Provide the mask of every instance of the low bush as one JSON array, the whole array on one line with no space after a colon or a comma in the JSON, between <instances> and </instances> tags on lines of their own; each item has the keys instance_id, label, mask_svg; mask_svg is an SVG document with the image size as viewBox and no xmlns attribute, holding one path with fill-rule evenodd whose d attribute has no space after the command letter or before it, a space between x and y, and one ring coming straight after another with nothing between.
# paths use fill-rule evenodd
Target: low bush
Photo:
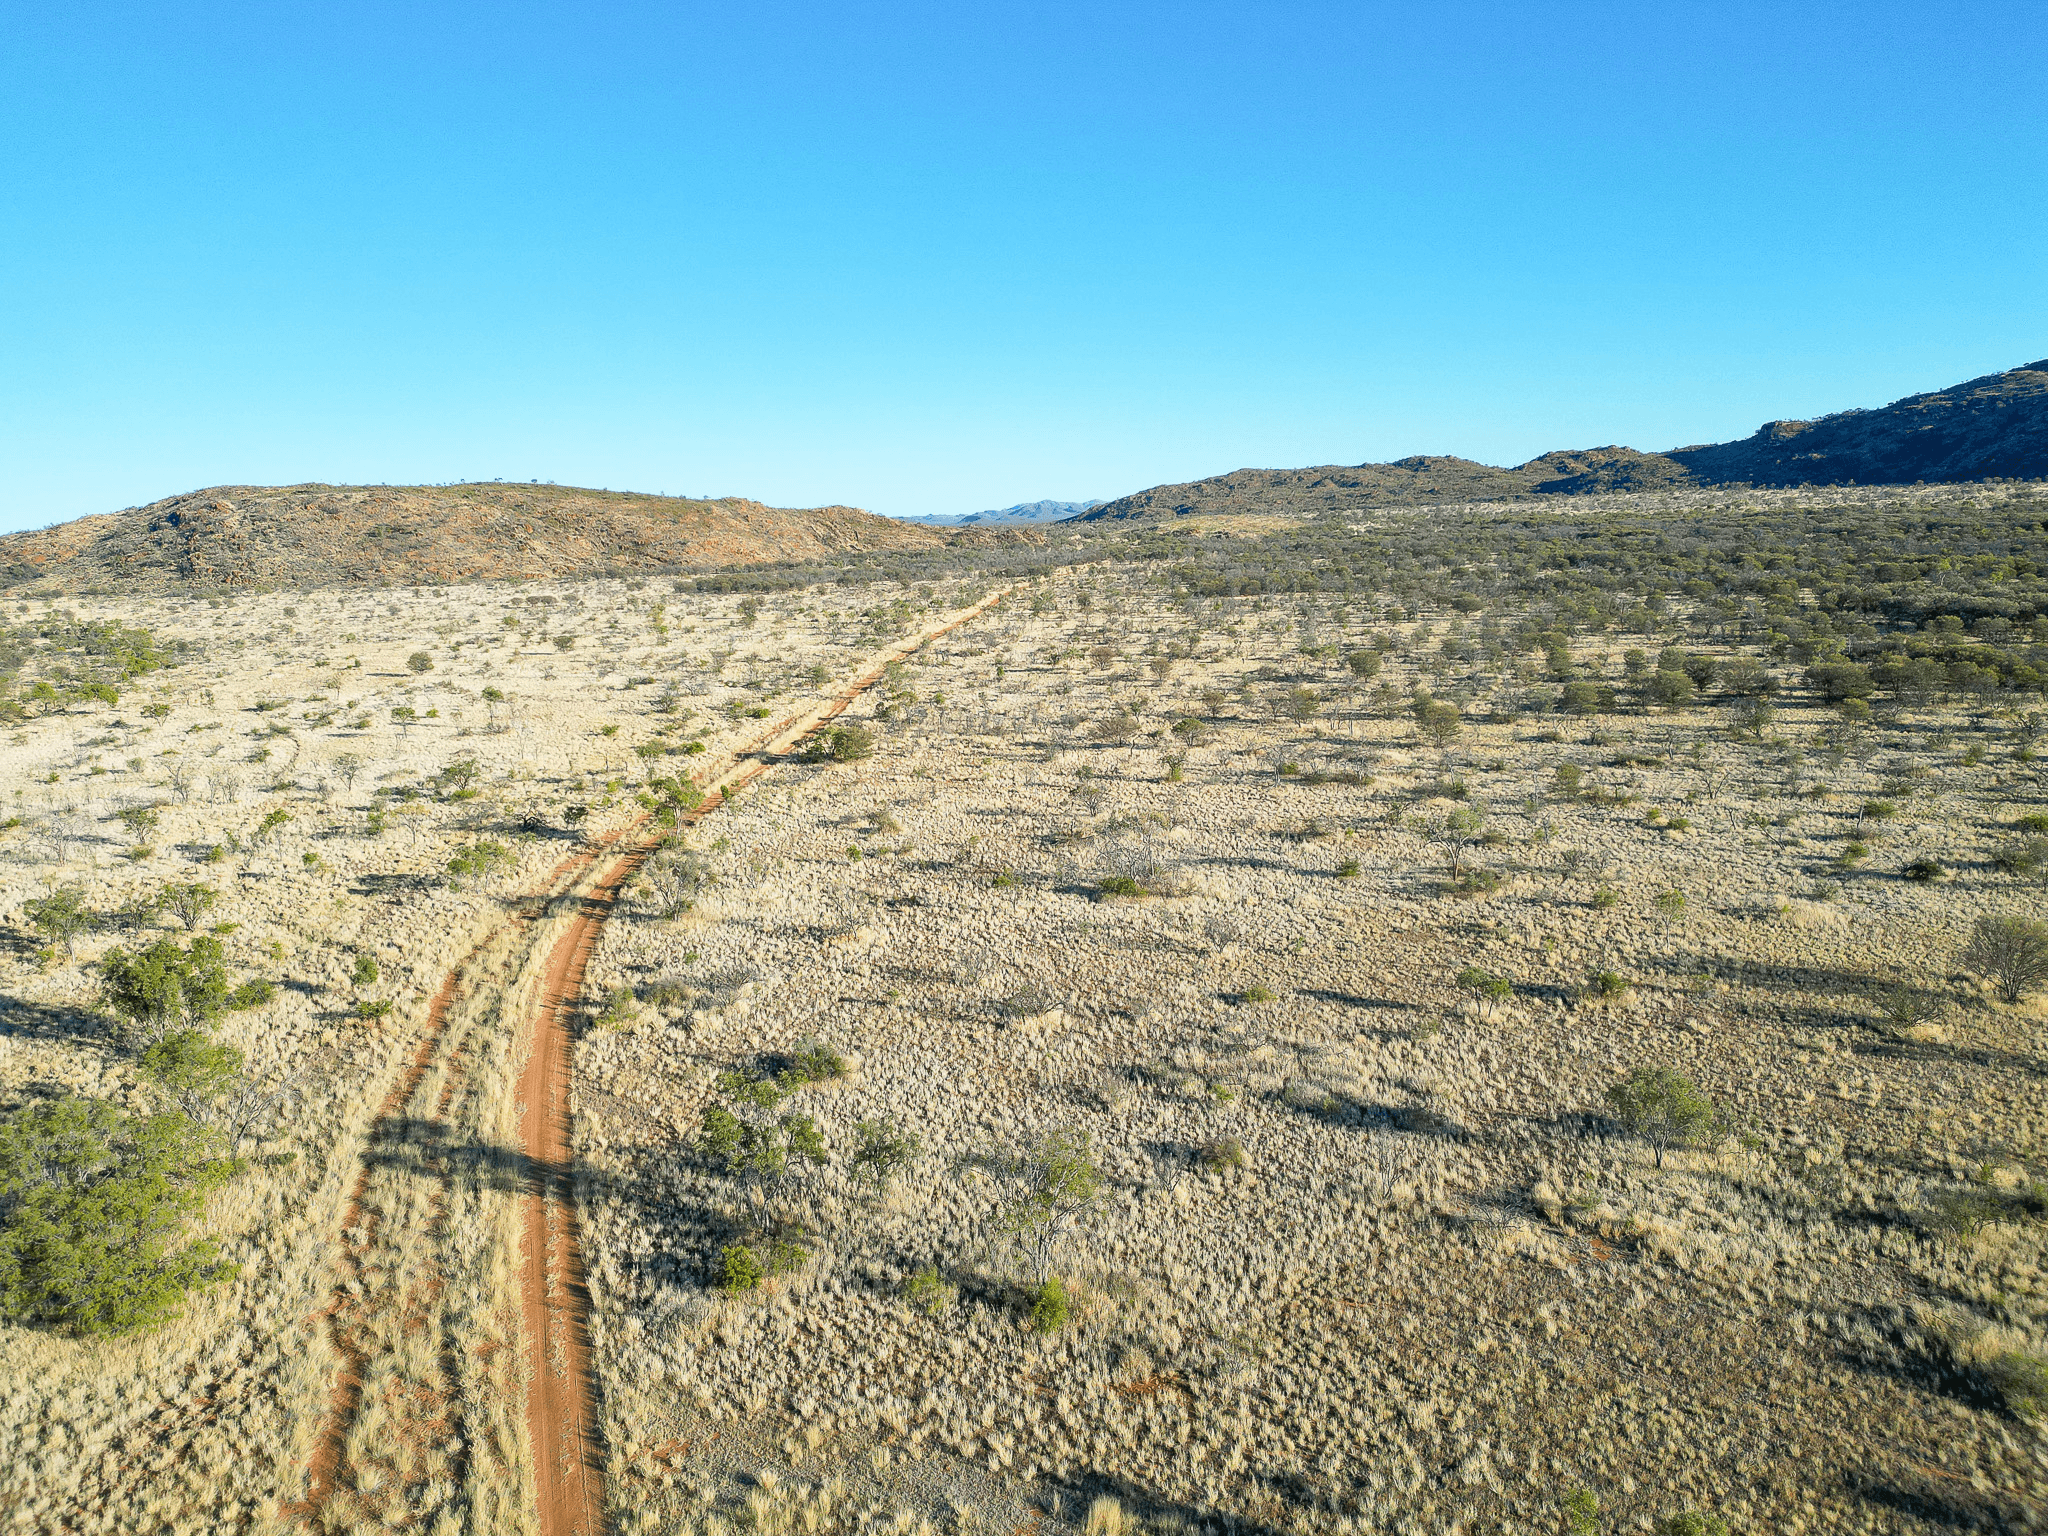
<instances>
[{"instance_id":1,"label":"low bush","mask_svg":"<svg viewBox=\"0 0 2048 1536\"><path fill-rule=\"evenodd\" d=\"M722 1247L720 1255L720 1286L729 1293L737 1295L756 1289L766 1277L768 1271L762 1260L746 1244L732 1244Z\"/></svg>"},{"instance_id":2,"label":"low bush","mask_svg":"<svg viewBox=\"0 0 2048 1536\"><path fill-rule=\"evenodd\" d=\"M937 1318L950 1309L957 1298L957 1287L945 1281L936 1266L928 1264L911 1275L904 1283L903 1294L909 1304L930 1318Z\"/></svg>"},{"instance_id":3,"label":"low bush","mask_svg":"<svg viewBox=\"0 0 2048 1536\"><path fill-rule=\"evenodd\" d=\"M1242 1168L1247 1165L1248 1159L1241 1140L1235 1137L1225 1137L1207 1143L1199 1149L1199 1158L1203 1166L1212 1171L1223 1171Z\"/></svg>"},{"instance_id":4,"label":"low bush","mask_svg":"<svg viewBox=\"0 0 2048 1536\"><path fill-rule=\"evenodd\" d=\"M1030 1318L1032 1329L1041 1334L1052 1334L1067 1325L1071 1315L1071 1304L1063 1283L1057 1275L1047 1279L1033 1291Z\"/></svg>"},{"instance_id":5,"label":"low bush","mask_svg":"<svg viewBox=\"0 0 2048 1536\"><path fill-rule=\"evenodd\" d=\"M1629 984L1627 978L1617 971L1603 969L1592 972L1588 977L1586 987L1589 994L1602 999L1613 999L1622 996L1628 989Z\"/></svg>"},{"instance_id":6,"label":"low bush","mask_svg":"<svg viewBox=\"0 0 2048 1536\"><path fill-rule=\"evenodd\" d=\"M842 724L819 732L813 737L805 755L811 762L853 763L872 756L875 746L873 734L866 728L855 724Z\"/></svg>"},{"instance_id":7,"label":"low bush","mask_svg":"<svg viewBox=\"0 0 2048 1536\"><path fill-rule=\"evenodd\" d=\"M1481 996L1499 998L1513 996L1513 984L1505 978L1496 976L1476 966L1468 966L1460 971L1456 978L1458 985Z\"/></svg>"}]
</instances>

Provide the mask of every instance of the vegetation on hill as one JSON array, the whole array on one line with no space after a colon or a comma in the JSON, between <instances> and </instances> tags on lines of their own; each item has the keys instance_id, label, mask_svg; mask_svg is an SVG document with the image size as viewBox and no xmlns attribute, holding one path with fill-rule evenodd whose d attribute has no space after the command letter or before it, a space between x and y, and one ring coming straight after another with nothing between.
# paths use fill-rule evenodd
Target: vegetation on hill
<instances>
[{"instance_id":1,"label":"vegetation on hill","mask_svg":"<svg viewBox=\"0 0 2048 1536\"><path fill-rule=\"evenodd\" d=\"M0 538L0 586L110 592L334 586L656 573L754 565L781 560L856 557L869 551L938 549L952 543L1023 535L930 529L846 507L784 510L741 498L701 500L547 485L491 483L444 486L369 486L214 487L136 508Z\"/></svg>"},{"instance_id":2,"label":"vegetation on hill","mask_svg":"<svg viewBox=\"0 0 2048 1536\"><path fill-rule=\"evenodd\" d=\"M1729 485L1767 486L1907 484L2048 476L2048 358L2007 372L1906 398L1878 410L1843 411L1811 422L1769 421L1747 440L1649 453L1619 446L1550 452L1514 468L1498 468L1451 456L1414 456L1390 463L1283 470L1243 469L1195 482L1155 487L1103 504L1078 518L1078 522L1247 513L1310 515L1332 510Z\"/></svg>"}]
</instances>

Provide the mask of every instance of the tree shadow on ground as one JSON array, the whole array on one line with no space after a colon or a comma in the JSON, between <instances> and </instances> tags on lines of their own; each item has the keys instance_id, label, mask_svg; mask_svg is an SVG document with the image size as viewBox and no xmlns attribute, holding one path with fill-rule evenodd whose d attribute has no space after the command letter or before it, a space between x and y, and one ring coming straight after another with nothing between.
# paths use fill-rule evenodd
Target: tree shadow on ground
<instances>
[{"instance_id":1,"label":"tree shadow on ground","mask_svg":"<svg viewBox=\"0 0 2048 1536\"><path fill-rule=\"evenodd\" d=\"M111 1035L106 1021L89 1010L71 1005L35 1002L12 995L0 994L0 1036L62 1042L71 1044L105 1046L111 1043Z\"/></svg>"},{"instance_id":2,"label":"tree shadow on ground","mask_svg":"<svg viewBox=\"0 0 2048 1536\"><path fill-rule=\"evenodd\" d=\"M1041 1506L1049 1508L1056 1497L1069 1522L1079 1525L1096 1498L1115 1498L1127 1517L1135 1517L1148 1526L1224 1536L1278 1536L1297 1528L1296 1512L1325 1503L1307 1477L1295 1469L1275 1469L1251 1479L1263 1502L1271 1503L1270 1511L1260 1515L1232 1514L1163 1496L1151 1488L1121 1475L1082 1469L1042 1480Z\"/></svg>"}]
</instances>

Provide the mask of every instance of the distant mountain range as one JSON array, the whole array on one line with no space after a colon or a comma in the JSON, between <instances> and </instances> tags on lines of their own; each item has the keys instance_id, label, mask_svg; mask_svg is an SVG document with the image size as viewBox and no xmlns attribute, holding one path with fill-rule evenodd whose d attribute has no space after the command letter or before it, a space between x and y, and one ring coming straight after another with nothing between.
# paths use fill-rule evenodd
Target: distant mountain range
<instances>
[{"instance_id":1,"label":"distant mountain range","mask_svg":"<svg viewBox=\"0 0 2048 1536\"><path fill-rule=\"evenodd\" d=\"M1620 446L1551 452L1509 469L1449 456L1418 456L1387 463L1277 470L1244 469L1189 483L1159 486L1106 502L1040 500L953 518L895 519L848 507L779 509L741 498L697 500L549 485L491 482L436 486L219 486L0 539L0 588L47 581L57 589L171 590L182 587L342 585L695 570L783 561L829 560L878 550L1042 541L1039 524L1241 513L1312 514L1332 510L1727 485L1899 484L2048 477L2048 359L1873 409L1844 411L1812 421L1772 421L1741 441L1647 453Z\"/></svg>"},{"instance_id":2,"label":"distant mountain range","mask_svg":"<svg viewBox=\"0 0 2048 1536\"><path fill-rule=\"evenodd\" d=\"M928 514L901 520L930 526L959 527L992 527L1034 525L1069 519L1105 504L1100 498L1080 502L1043 500L1017 504L1006 508L969 514Z\"/></svg>"},{"instance_id":3,"label":"distant mountain range","mask_svg":"<svg viewBox=\"0 0 2048 1536\"><path fill-rule=\"evenodd\" d=\"M1869 410L1848 410L1811 421L1769 421L1748 439L1647 453L1623 446L1554 451L1509 469L1449 456L1416 456L1392 462L1286 470L1243 469L1193 482L1153 487L1097 506L1069 520L1084 522L1257 512L1307 514L1350 507L1395 506L1719 485L1892 484L2048 477L2048 359Z\"/></svg>"}]
</instances>

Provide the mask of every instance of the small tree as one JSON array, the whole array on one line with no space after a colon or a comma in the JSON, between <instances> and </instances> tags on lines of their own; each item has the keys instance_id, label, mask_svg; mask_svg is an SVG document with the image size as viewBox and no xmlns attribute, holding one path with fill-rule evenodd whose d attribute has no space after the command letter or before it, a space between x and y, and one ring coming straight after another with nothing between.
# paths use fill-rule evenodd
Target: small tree
<instances>
[{"instance_id":1,"label":"small tree","mask_svg":"<svg viewBox=\"0 0 2048 1536\"><path fill-rule=\"evenodd\" d=\"M1415 701L1413 712L1419 732L1428 743L1440 749L1448 747L1462 732L1462 715L1455 704L1435 700L1423 694Z\"/></svg>"},{"instance_id":2,"label":"small tree","mask_svg":"<svg viewBox=\"0 0 2048 1536\"><path fill-rule=\"evenodd\" d=\"M422 675L434 669L433 659L427 651L420 650L410 653L406 662L407 670L415 675Z\"/></svg>"},{"instance_id":3,"label":"small tree","mask_svg":"<svg viewBox=\"0 0 2048 1536\"><path fill-rule=\"evenodd\" d=\"M150 1047L141 1060L142 1073L180 1114L218 1139L231 1161L239 1162L243 1143L261 1130L290 1088L288 1084L261 1084L246 1072L244 1054L233 1046L213 1040L197 1029L174 1032Z\"/></svg>"},{"instance_id":4,"label":"small tree","mask_svg":"<svg viewBox=\"0 0 2048 1536\"><path fill-rule=\"evenodd\" d=\"M158 825L159 813L155 805L134 805L123 808L118 814L118 818L132 837L139 839Z\"/></svg>"},{"instance_id":5,"label":"small tree","mask_svg":"<svg viewBox=\"0 0 2048 1536\"><path fill-rule=\"evenodd\" d=\"M1432 819L1424 828L1426 836L1444 850L1450 878L1455 882L1463 872L1463 853L1472 840L1481 834L1484 824L1484 814L1478 808L1467 806L1452 810L1442 817Z\"/></svg>"},{"instance_id":6,"label":"small tree","mask_svg":"<svg viewBox=\"0 0 2048 1536\"><path fill-rule=\"evenodd\" d=\"M704 1111L698 1149L724 1166L729 1173L751 1180L765 1192L789 1173L793 1159L821 1166L829 1160L821 1133L813 1117L780 1109L794 1088L774 1079L729 1072L718 1077L716 1086L731 1102L732 1108L714 1104Z\"/></svg>"},{"instance_id":7,"label":"small tree","mask_svg":"<svg viewBox=\"0 0 2048 1536\"><path fill-rule=\"evenodd\" d=\"M858 1144L850 1160L851 1172L856 1180L868 1184L877 1199L884 1194L892 1180L911 1166L921 1154L921 1142L914 1133L899 1132L891 1120L864 1120L856 1126Z\"/></svg>"},{"instance_id":8,"label":"small tree","mask_svg":"<svg viewBox=\"0 0 2048 1536\"><path fill-rule=\"evenodd\" d=\"M1059 1243L1090 1214L1101 1198L1104 1178L1094 1159L1086 1132L1055 1129L1021 1152L982 1160L980 1166L1010 1184L1014 1193L1001 1212L1000 1224L1026 1256L1034 1279L1042 1285L1052 1278L1052 1262Z\"/></svg>"},{"instance_id":9,"label":"small tree","mask_svg":"<svg viewBox=\"0 0 2048 1536\"><path fill-rule=\"evenodd\" d=\"M148 1048L180 1029L206 1029L228 1005L229 992L221 943L211 936L199 936L186 948L166 937L132 954L118 946L100 960L103 999L117 1018L121 1032Z\"/></svg>"},{"instance_id":10,"label":"small tree","mask_svg":"<svg viewBox=\"0 0 2048 1536\"><path fill-rule=\"evenodd\" d=\"M76 938L95 921L95 914L84 903L82 887L65 886L44 897L29 900L25 905L25 912L31 924L54 944L62 944L68 959L74 955Z\"/></svg>"},{"instance_id":11,"label":"small tree","mask_svg":"<svg viewBox=\"0 0 2048 1536\"><path fill-rule=\"evenodd\" d=\"M2018 1003L2025 994L2048 981L2048 924L2012 916L1985 916L1978 920L1961 960L1965 967L1996 982L1999 999L2008 1004Z\"/></svg>"},{"instance_id":12,"label":"small tree","mask_svg":"<svg viewBox=\"0 0 2048 1536\"><path fill-rule=\"evenodd\" d=\"M199 883L176 883L167 886L159 893L158 903L161 908L177 916L188 931L195 929L200 919L212 909L218 900L218 892L213 888Z\"/></svg>"},{"instance_id":13,"label":"small tree","mask_svg":"<svg viewBox=\"0 0 2048 1536\"><path fill-rule=\"evenodd\" d=\"M1639 1068L1626 1083L1614 1085L1606 1094L1623 1126L1655 1147L1658 1168L1663 1166L1666 1149L1675 1145L1689 1145L1711 1134L1720 1125L1720 1115L1714 1105L1684 1076L1665 1068Z\"/></svg>"},{"instance_id":14,"label":"small tree","mask_svg":"<svg viewBox=\"0 0 2048 1536\"><path fill-rule=\"evenodd\" d=\"M206 1194L227 1176L229 1168L207 1154L205 1139L181 1113L138 1117L109 1102L73 1097L29 1106L0 1120L0 1316L86 1335L126 1333L175 1317L185 1292L232 1277L236 1266L220 1261L210 1240L176 1246L186 1221L204 1208Z\"/></svg>"}]
</instances>

